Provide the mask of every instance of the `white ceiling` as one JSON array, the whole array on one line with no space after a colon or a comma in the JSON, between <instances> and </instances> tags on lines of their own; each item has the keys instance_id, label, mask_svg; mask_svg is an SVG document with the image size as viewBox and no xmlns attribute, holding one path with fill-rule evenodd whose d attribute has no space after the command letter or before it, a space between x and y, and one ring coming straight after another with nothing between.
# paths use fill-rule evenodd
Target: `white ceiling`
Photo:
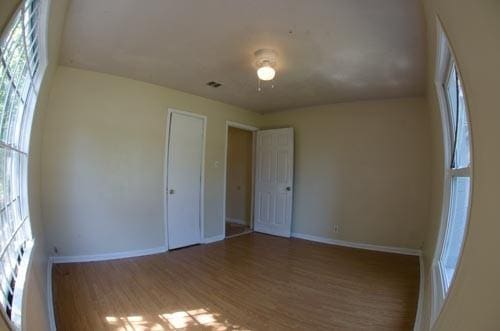
<instances>
[{"instance_id":1,"label":"white ceiling","mask_svg":"<svg viewBox=\"0 0 500 331\"><path fill-rule=\"evenodd\" d=\"M72 0L68 10L61 54L61 64L118 75L161 85L239 106L262 113L321 104L371 99L418 96L423 94L425 63L423 15L419 0L184 0ZM278 70L274 89L267 88L258 93L253 53L259 48L272 48L278 52ZM224 84L217 89L204 85L210 80Z\"/></svg>"}]
</instances>

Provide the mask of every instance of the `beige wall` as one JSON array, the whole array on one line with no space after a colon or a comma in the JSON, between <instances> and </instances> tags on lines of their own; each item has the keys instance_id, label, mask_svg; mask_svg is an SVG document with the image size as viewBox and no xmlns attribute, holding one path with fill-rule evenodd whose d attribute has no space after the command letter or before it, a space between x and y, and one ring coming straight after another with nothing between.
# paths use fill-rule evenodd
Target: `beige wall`
<instances>
[{"instance_id":1,"label":"beige wall","mask_svg":"<svg viewBox=\"0 0 500 331\"><path fill-rule=\"evenodd\" d=\"M251 210L252 178L253 135L251 131L242 130L237 128L229 127L228 132L227 163L227 176L226 199L226 219L241 221L246 224L250 225Z\"/></svg>"},{"instance_id":2,"label":"beige wall","mask_svg":"<svg viewBox=\"0 0 500 331\"><path fill-rule=\"evenodd\" d=\"M407 99L341 104L284 112L263 116L217 102L153 85L114 76L63 67L59 67L52 90L43 138L42 183L44 193L42 209L50 247L57 246L61 255L99 254L153 248L163 245L163 160L164 156L166 111L169 107L196 112L208 116L205 180L205 237L222 235L223 184L225 124L227 120L258 126L272 127L293 126L296 133L295 184L293 232L364 243L413 248L421 248L427 219L429 177L428 134L426 103L421 99ZM339 225L339 233L333 233L333 224ZM109 237L121 238L110 242Z\"/></svg>"},{"instance_id":3,"label":"beige wall","mask_svg":"<svg viewBox=\"0 0 500 331\"><path fill-rule=\"evenodd\" d=\"M0 318L0 331L10 331L3 317L3 314Z\"/></svg>"},{"instance_id":4,"label":"beige wall","mask_svg":"<svg viewBox=\"0 0 500 331\"><path fill-rule=\"evenodd\" d=\"M500 2L495 0L424 0L427 20L429 48L429 71L428 94L434 150L431 219L427 234L424 249L427 275L427 280L431 279L429 271L439 229L442 195L443 152L440 120L435 93L432 81L434 76L435 42L435 16L439 15L452 47L461 73L469 108L472 129L473 155L473 192L469 228L459 268L447 302L434 330L500 330L500 308L500 261L498 254L500 247L498 236L500 232L498 201L500 194L500 156L498 152L500 113L499 109L500 45ZM428 328L430 305L430 287L427 285L424 325L424 329Z\"/></svg>"},{"instance_id":5,"label":"beige wall","mask_svg":"<svg viewBox=\"0 0 500 331\"><path fill-rule=\"evenodd\" d=\"M226 120L257 126L273 127L294 126L296 134L295 185L293 232L364 243L413 248L421 248L427 222L429 175L429 149L426 103L421 99L405 99L350 103L283 112L263 116L217 102L157 86L114 76L59 66L51 94L43 138L42 183L44 193L42 209L50 247L57 246L61 255L79 255L108 253L153 248L163 245L163 175L166 111L169 107L196 112L208 116L205 180L205 237L222 235L223 184L225 124ZM333 233L333 224L339 225L339 233ZM121 238L110 242L109 237Z\"/></svg>"},{"instance_id":6,"label":"beige wall","mask_svg":"<svg viewBox=\"0 0 500 331\"><path fill-rule=\"evenodd\" d=\"M0 31L4 31L3 30L9 22L12 16L19 4L21 0L3 0L1 1L0 2Z\"/></svg>"},{"instance_id":7,"label":"beige wall","mask_svg":"<svg viewBox=\"0 0 500 331\"><path fill-rule=\"evenodd\" d=\"M74 255L97 254L145 249L162 246L164 242L164 217L163 200L166 117L168 107L207 115L205 182L205 238L222 234L225 130L226 120L252 125L258 124L260 115L218 102L157 86L114 76L64 67L59 67L51 94L43 140L42 181L44 192L42 208L50 245L57 246L61 255Z\"/></svg>"},{"instance_id":8,"label":"beige wall","mask_svg":"<svg viewBox=\"0 0 500 331\"><path fill-rule=\"evenodd\" d=\"M429 132L426 105L424 99L399 99L381 101L348 103L315 107L294 111L287 111L265 116L266 127L292 126L295 130L295 162L293 232L323 237L373 244L414 248L421 248L428 217L429 167ZM339 232L334 234L334 224L338 225Z\"/></svg>"}]
</instances>

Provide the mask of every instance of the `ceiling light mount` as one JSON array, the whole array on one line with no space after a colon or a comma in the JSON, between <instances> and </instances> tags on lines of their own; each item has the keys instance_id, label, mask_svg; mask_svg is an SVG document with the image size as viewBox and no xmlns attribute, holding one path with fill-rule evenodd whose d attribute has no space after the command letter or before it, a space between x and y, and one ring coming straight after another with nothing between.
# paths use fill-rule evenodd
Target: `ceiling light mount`
<instances>
[{"instance_id":1,"label":"ceiling light mount","mask_svg":"<svg viewBox=\"0 0 500 331\"><path fill-rule=\"evenodd\" d=\"M256 59L255 64L257 68L257 75L260 80L267 81L274 79L276 72L277 57L277 53L273 50L269 49L258 49L254 54Z\"/></svg>"},{"instance_id":2,"label":"ceiling light mount","mask_svg":"<svg viewBox=\"0 0 500 331\"><path fill-rule=\"evenodd\" d=\"M258 49L254 54L256 59L255 61L255 65L257 69L258 83L258 87L257 89L259 92L262 91L261 82L263 83L267 81L271 81L275 78L276 72L277 57L277 53L273 50L269 49ZM271 84L271 88L274 88L274 84Z\"/></svg>"}]
</instances>

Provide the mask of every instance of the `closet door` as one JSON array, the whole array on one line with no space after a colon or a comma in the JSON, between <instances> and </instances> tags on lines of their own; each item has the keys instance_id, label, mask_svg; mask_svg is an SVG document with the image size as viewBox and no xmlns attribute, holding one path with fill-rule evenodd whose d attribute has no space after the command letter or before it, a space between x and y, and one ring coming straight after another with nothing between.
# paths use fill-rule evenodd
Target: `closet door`
<instances>
[{"instance_id":1,"label":"closet door","mask_svg":"<svg viewBox=\"0 0 500 331\"><path fill-rule=\"evenodd\" d=\"M170 113L167 179L167 221L168 243L169 249L173 249L201 243L201 205L203 141L204 119L202 118L173 112Z\"/></svg>"}]
</instances>

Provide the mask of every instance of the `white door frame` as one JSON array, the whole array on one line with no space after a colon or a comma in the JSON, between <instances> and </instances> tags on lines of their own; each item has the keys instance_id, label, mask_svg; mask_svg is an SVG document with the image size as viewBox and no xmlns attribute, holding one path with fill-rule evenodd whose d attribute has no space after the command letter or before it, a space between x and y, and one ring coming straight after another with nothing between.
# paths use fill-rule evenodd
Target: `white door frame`
<instances>
[{"instance_id":1,"label":"white door frame","mask_svg":"<svg viewBox=\"0 0 500 331\"><path fill-rule=\"evenodd\" d=\"M200 243L202 243L204 238L204 200L205 166L206 133L207 123L207 117L196 113L168 108L166 126L164 165L164 181L163 185L164 207L164 225L165 247L169 250L168 235L168 164L168 159L171 117L174 113L198 118L203 120L202 147L201 173L200 211Z\"/></svg>"},{"instance_id":2,"label":"white door frame","mask_svg":"<svg viewBox=\"0 0 500 331\"><path fill-rule=\"evenodd\" d=\"M250 225L250 228L253 229L254 190L255 183L255 142L256 136L255 134L259 129L256 127L236 122L230 121L226 121L225 136L224 176L223 185L223 216L222 220L223 232L223 237L226 238L226 215L227 181L227 170L228 142L228 135L229 127L236 128L252 132L252 163L251 198Z\"/></svg>"}]
</instances>

